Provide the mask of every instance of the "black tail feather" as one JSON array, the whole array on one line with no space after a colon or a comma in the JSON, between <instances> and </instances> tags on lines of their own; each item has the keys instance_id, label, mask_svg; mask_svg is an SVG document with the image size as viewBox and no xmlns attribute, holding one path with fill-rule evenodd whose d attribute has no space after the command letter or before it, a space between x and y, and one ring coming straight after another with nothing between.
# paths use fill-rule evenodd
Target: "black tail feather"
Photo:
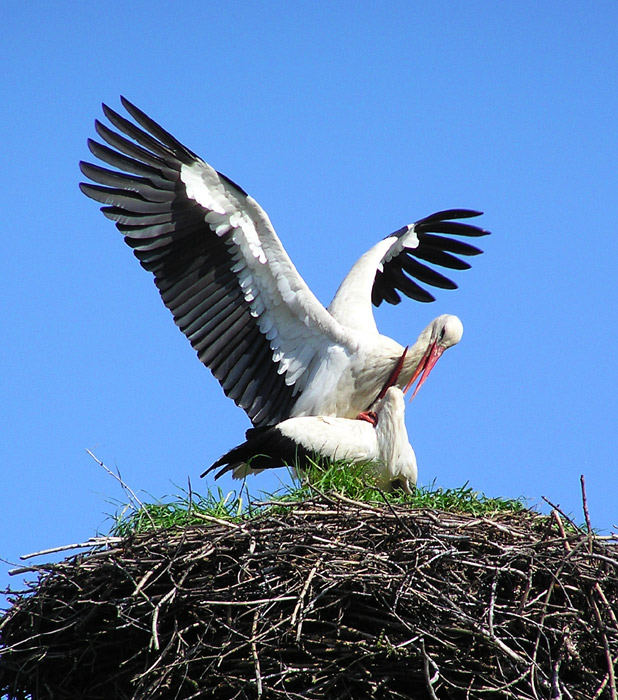
<instances>
[{"instance_id":1,"label":"black tail feather","mask_svg":"<svg viewBox=\"0 0 618 700\"><path fill-rule=\"evenodd\" d=\"M249 429L246 434L246 441L230 450L216 461L201 474L201 478L217 469L220 469L215 475L215 479L230 471L232 471L243 464L249 464L252 469L260 470L285 466L301 466L310 454L304 447L282 433L277 426L266 427Z\"/></svg>"}]
</instances>

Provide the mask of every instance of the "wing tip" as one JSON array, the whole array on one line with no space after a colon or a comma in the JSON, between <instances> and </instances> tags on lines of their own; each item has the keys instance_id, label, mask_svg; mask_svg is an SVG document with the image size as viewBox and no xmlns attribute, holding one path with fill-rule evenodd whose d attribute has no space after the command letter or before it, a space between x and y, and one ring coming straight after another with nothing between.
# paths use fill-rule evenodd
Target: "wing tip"
<instances>
[{"instance_id":1,"label":"wing tip","mask_svg":"<svg viewBox=\"0 0 618 700\"><path fill-rule=\"evenodd\" d=\"M203 478L222 465L222 461L223 460L219 459L211 465L200 474L200 478ZM219 478L228 468L227 465L221 472L215 475L215 479Z\"/></svg>"},{"instance_id":2,"label":"wing tip","mask_svg":"<svg viewBox=\"0 0 618 700\"><path fill-rule=\"evenodd\" d=\"M82 182L78 182L78 186L81 192L85 195L91 198L90 189L92 187L91 183ZM81 165L83 161L80 161L80 168L81 170Z\"/></svg>"},{"instance_id":3,"label":"wing tip","mask_svg":"<svg viewBox=\"0 0 618 700\"><path fill-rule=\"evenodd\" d=\"M150 118L140 109L123 95L120 95L120 101L125 110L138 122L141 118L150 121Z\"/></svg>"}]
</instances>

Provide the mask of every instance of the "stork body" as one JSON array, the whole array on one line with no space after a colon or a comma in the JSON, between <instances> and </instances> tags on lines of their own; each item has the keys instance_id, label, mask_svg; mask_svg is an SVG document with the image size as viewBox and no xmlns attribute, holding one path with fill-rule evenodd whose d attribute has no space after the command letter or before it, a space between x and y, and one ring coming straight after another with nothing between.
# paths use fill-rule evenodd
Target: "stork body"
<instances>
[{"instance_id":1,"label":"stork body","mask_svg":"<svg viewBox=\"0 0 618 700\"><path fill-rule=\"evenodd\" d=\"M417 466L415 454L409 442L404 419L405 405L403 392L398 387L389 387L383 397L374 403L375 426L366 421L327 416L307 416L290 418L274 426L250 429L247 433L247 440L224 455L211 466L202 476L218 468L216 478L232 470L233 478L243 478L266 469L288 465L302 470L308 466L308 460L324 457L332 461L343 460L355 463L364 462L372 466L379 487L389 489L397 482L408 492L415 486L417 477Z\"/></svg>"},{"instance_id":2,"label":"stork body","mask_svg":"<svg viewBox=\"0 0 618 700\"><path fill-rule=\"evenodd\" d=\"M104 112L116 131L96 121L96 129L105 143L88 141L93 154L116 170L82 162L82 172L97 184L80 184L84 193L103 204L102 213L115 222L144 268L152 272L163 300L202 361L220 382L225 393L244 409L255 426L275 425L290 417L317 415L351 418L368 409L378 397L402 352L403 346L378 332L371 305L400 302L399 292L423 302L434 298L412 278L442 288L456 288L454 283L419 260L454 269L466 269L470 265L454 255L476 255L482 251L455 238L438 235L482 236L487 231L452 219L476 216L479 212L459 210L441 211L392 233L362 256L346 276L328 309L323 307L298 273L279 240L264 209L238 186L206 163L124 98L123 104L138 126L104 105ZM458 318L444 314L428 325L408 352L395 383L402 388L422 372L419 387L444 349L459 341L463 328Z\"/></svg>"}]
</instances>

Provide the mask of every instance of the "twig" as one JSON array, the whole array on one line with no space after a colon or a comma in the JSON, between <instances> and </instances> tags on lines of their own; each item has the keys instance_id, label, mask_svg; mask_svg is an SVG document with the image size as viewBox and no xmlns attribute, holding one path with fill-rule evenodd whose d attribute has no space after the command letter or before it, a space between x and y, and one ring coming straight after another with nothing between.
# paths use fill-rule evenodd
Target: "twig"
<instances>
[{"instance_id":1,"label":"twig","mask_svg":"<svg viewBox=\"0 0 618 700\"><path fill-rule=\"evenodd\" d=\"M562 663L562 658L558 658L555 662L552 669L552 675L551 682L552 694L551 696L552 700L562 700L562 693L560 687L560 679L559 675L560 667Z\"/></svg>"},{"instance_id":2,"label":"twig","mask_svg":"<svg viewBox=\"0 0 618 700\"><path fill-rule=\"evenodd\" d=\"M571 552L571 547L569 542L568 542L566 533L558 511L554 508L551 512L551 515L557 524L560 533L563 540L563 544L567 552Z\"/></svg>"},{"instance_id":3,"label":"twig","mask_svg":"<svg viewBox=\"0 0 618 700\"><path fill-rule=\"evenodd\" d=\"M87 448L86 451L97 464L102 467L105 471L119 482L124 490L127 491L137 504L139 509L144 511L154 529L156 527L155 523L150 513L147 508L145 508L143 504L132 489L124 482L120 475L115 473L109 468Z\"/></svg>"},{"instance_id":4,"label":"twig","mask_svg":"<svg viewBox=\"0 0 618 700\"><path fill-rule=\"evenodd\" d=\"M406 531L413 538L415 535L401 518L395 510L392 505L388 500L386 496L382 490L376 486L375 487L385 504L388 508L397 521Z\"/></svg>"},{"instance_id":5,"label":"twig","mask_svg":"<svg viewBox=\"0 0 618 700\"><path fill-rule=\"evenodd\" d=\"M488 622L489 632L492 637L495 637L494 624L494 614L495 602L498 579L498 570L496 570L492 581L491 588L490 600L488 616Z\"/></svg>"},{"instance_id":6,"label":"twig","mask_svg":"<svg viewBox=\"0 0 618 700\"><path fill-rule=\"evenodd\" d=\"M433 686L439 678L439 668L426 651L425 646L424 639L421 639L421 648L424 659L424 672L427 689L430 695L431 700L439 700L436 694ZM434 670L434 674L430 676L430 664Z\"/></svg>"},{"instance_id":7,"label":"twig","mask_svg":"<svg viewBox=\"0 0 618 700\"><path fill-rule=\"evenodd\" d=\"M323 552L318 559L310 571L306 579L291 618L290 625L292 628L295 626L297 617L300 613L296 636L296 640L299 641L301 633L302 623L302 605L311 582L323 560L326 552Z\"/></svg>"},{"instance_id":8,"label":"twig","mask_svg":"<svg viewBox=\"0 0 618 700\"><path fill-rule=\"evenodd\" d=\"M13 568L8 570L8 574L11 576L21 575L25 573L42 572L46 572L50 570L49 565L42 564L44 565L38 565L28 566Z\"/></svg>"},{"instance_id":9,"label":"twig","mask_svg":"<svg viewBox=\"0 0 618 700\"><path fill-rule=\"evenodd\" d=\"M132 598L133 597L137 596L141 591L147 582L152 576L156 571L153 569L149 569L141 578L135 587L135 588L131 594Z\"/></svg>"},{"instance_id":10,"label":"twig","mask_svg":"<svg viewBox=\"0 0 618 700\"><path fill-rule=\"evenodd\" d=\"M593 532L590 519L587 501L587 497L586 492L584 474L580 475L580 479L582 498L583 509L585 518L589 541L588 544L589 551L592 552L593 547L592 538Z\"/></svg>"},{"instance_id":11,"label":"twig","mask_svg":"<svg viewBox=\"0 0 618 700\"><path fill-rule=\"evenodd\" d=\"M559 506L553 503L543 495L542 498L551 508L555 510L567 521L579 532L582 532L582 530L569 516L565 514L563 510L561 510Z\"/></svg>"},{"instance_id":12,"label":"twig","mask_svg":"<svg viewBox=\"0 0 618 700\"><path fill-rule=\"evenodd\" d=\"M272 603L288 601L297 599L297 596L280 596L278 597L248 600L203 600L202 605L225 606L238 606L243 607L257 605L267 603Z\"/></svg>"},{"instance_id":13,"label":"twig","mask_svg":"<svg viewBox=\"0 0 618 700\"><path fill-rule=\"evenodd\" d=\"M585 484L585 479L584 474L580 475L580 480L582 496L583 509L588 533L591 534L592 532L592 528L589 513L587 502L587 498Z\"/></svg>"},{"instance_id":14,"label":"twig","mask_svg":"<svg viewBox=\"0 0 618 700\"><path fill-rule=\"evenodd\" d=\"M607 637L604 630L604 626L595 600L591 599L592 608L598 625L600 630L608 668L608 676L611 696L611 700L618 700L618 691L616 685L615 670Z\"/></svg>"},{"instance_id":15,"label":"twig","mask_svg":"<svg viewBox=\"0 0 618 700\"><path fill-rule=\"evenodd\" d=\"M377 506L373 506L368 503L351 499L335 491L329 494L339 501L351 505L355 506L361 510L368 510L377 513L383 514L383 509Z\"/></svg>"},{"instance_id":16,"label":"twig","mask_svg":"<svg viewBox=\"0 0 618 700\"><path fill-rule=\"evenodd\" d=\"M196 511L192 514L199 519L214 523L231 529L237 530L241 530L243 529L242 525L232 522L232 521L201 513Z\"/></svg>"},{"instance_id":17,"label":"twig","mask_svg":"<svg viewBox=\"0 0 618 700\"><path fill-rule=\"evenodd\" d=\"M618 619L604 592L601 587L598 581L594 584L594 589L601 599L606 607L607 611L615 626L618 633Z\"/></svg>"},{"instance_id":18,"label":"twig","mask_svg":"<svg viewBox=\"0 0 618 700\"><path fill-rule=\"evenodd\" d=\"M26 560L34 557L75 549L101 546L109 544L116 544L122 541L122 537L108 536L104 536L106 537L92 538L85 542L69 544L46 549L24 555L20 555L20 560Z\"/></svg>"},{"instance_id":19,"label":"twig","mask_svg":"<svg viewBox=\"0 0 618 700\"><path fill-rule=\"evenodd\" d=\"M610 674L606 673L601 683L597 689L592 699L593 700L597 700L600 698L604 691L610 678ZM612 667L616 667L618 664L618 655L612 660Z\"/></svg>"},{"instance_id":20,"label":"twig","mask_svg":"<svg viewBox=\"0 0 618 700\"><path fill-rule=\"evenodd\" d=\"M173 600L176 594L176 588L172 588L156 605L153 613L151 626L152 634L152 642L155 650L158 651L160 650L158 635L158 620L160 611L163 605Z\"/></svg>"},{"instance_id":21,"label":"twig","mask_svg":"<svg viewBox=\"0 0 618 700\"><path fill-rule=\"evenodd\" d=\"M261 698L263 690L262 689L262 681L259 658L257 650L256 634L257 630L257 623L260 612L258 608L254 611L251 635L251 651L254 664L256 679L257 699Z\"/></svg>"}]
</instances>

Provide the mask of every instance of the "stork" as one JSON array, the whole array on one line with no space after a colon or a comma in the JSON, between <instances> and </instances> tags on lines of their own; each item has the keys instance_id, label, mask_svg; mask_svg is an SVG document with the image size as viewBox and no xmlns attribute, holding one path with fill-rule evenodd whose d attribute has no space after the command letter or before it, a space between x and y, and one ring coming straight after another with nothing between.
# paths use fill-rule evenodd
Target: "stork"
<instances>
[{"instance_id":1,"label":"stork","mask_svg":"<svg viewBox=\"0 0 618 700\"><path fill-rule=\"evenodd\" d=\"M435 287L454 289L457 285L419 260L454 269L466 269L471 266L455 255L475 255L483 251L469 244L440 234L477 237L489 233L481 228L453 220L477 216L482 212L459 209L438 212L393 232L365 253L346 275L328 309L323 307L301 277L283 247L264 209L244 190L193 153L128 100L120 98L133 122L103 104L103 112L116 131L96 120L96 130L104 143L88 140L91 153L115 170L84 162L79 165L85 176L97 184L80 183L83 193L101 203L104 215L114 221L143 267L152 273L162 298L183 333L229 397L245 410L255 427L275 425L291 417L314 415L353 418L371 407L392 374L404 347L378 332L371 305L400 303L400 293L424 303L435 298L409 276ZM427 326L410 348L394 381L401 388L420 376L417 391L444 350L458 342L464 329L458 317L443 314Z\"/></svg>"},{"instance_id":2,"label":"stork","mask_svg":"<svg viewBox=\"0 0 618 700\"><path fill-rule=\"evenodd\" d=\"M374 422L327 416L305 416L289 418L274 426L249 429L246 434L246 441L226 453L204 472L202 477L219 467L215 479L231 470L234 478L240 479L265 469L287 465L302 470L309 468L310 460L325 457L332 461L345 460L354 463L368 463L373 468L377 485L384 490L391 490L397 483L408 493L412 492L417 480L417 464L415 454L409 442L404 419L405 407L404 393L398 387L392 386L386 389L384 396L374 403Z\"/></svg>"}]
</instances>

